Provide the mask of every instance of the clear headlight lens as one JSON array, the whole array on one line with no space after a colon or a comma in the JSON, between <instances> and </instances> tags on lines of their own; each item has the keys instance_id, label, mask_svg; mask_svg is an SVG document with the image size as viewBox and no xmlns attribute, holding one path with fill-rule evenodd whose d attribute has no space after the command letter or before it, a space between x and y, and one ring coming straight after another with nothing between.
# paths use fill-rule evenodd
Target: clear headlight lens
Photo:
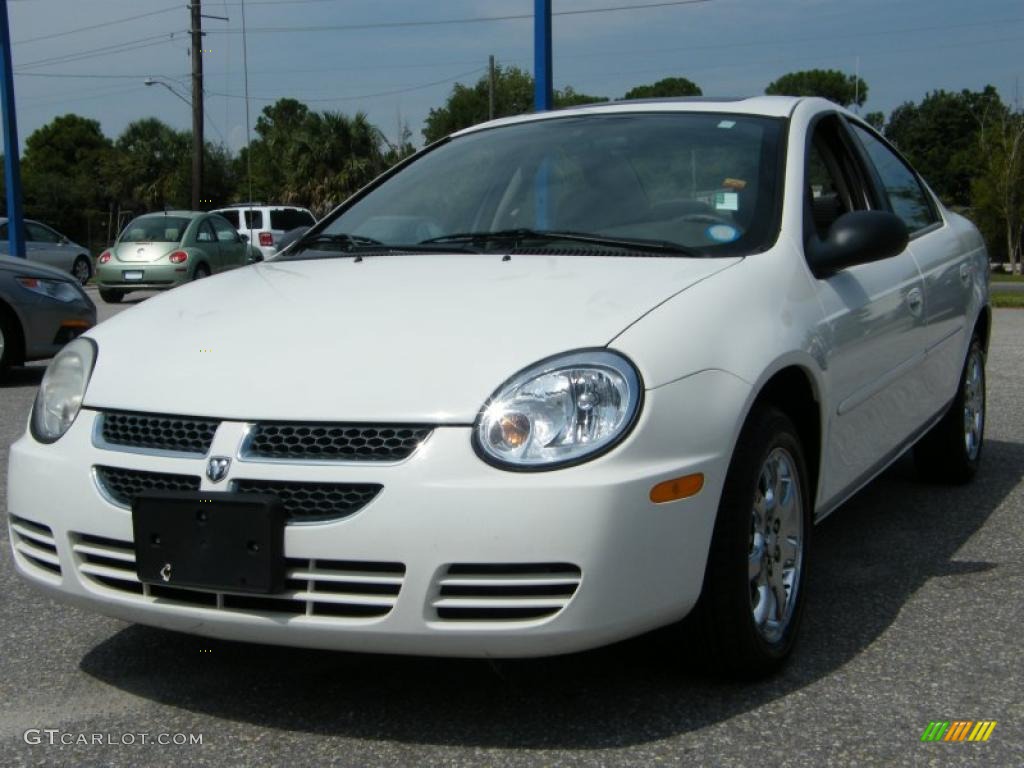
<instances>
[{"instance_id":1,"label":"clear headlight lens","mask_svg":"<svg viewBox=\"0 0 1024 768\"><path fill-rule=\"evenodd\" d=\"M70 428L78 414L96 359L96 346L89 338L79 338L66 345L51 362L42 380L34 405L30 423L33 437L40 442L51 443L59 439Z\"/></svg>"},{"instance_id":2,"label":"clear headlight lens","mask_svg":"<svg viewBox=\"0 0 1024 768\"><path fill-rule=\"evenodd\" d=\"M511 379L492 396L479 415L474 430L474 441L480 455L491 463L511 469L549 469L581 461L608 449L627 433L638 413L642 390L639 376L632 364L620 355L603 349L559 356L530 367Z\"/></svg>"},{"instance_id":3,"label":"clear headlight lens","mask_svg":"<svg viewBox=\"0 0 1024 768\"><path fill-rule=\"evenodd\" d=\"M70 302L82 298L73 284L65 281L44 279L32 277L16 277L17 281L28 290L62 302Z\"/></svg>"}]
</instances>

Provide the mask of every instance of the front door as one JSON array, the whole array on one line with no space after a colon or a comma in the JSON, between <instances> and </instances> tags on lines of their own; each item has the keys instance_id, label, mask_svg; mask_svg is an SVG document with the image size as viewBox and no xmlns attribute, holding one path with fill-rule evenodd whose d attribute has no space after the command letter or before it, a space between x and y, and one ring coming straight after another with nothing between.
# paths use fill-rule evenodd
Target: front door
<instances>
[{"instance_id":1,"label":"front door","mask_svg":"<svg viewBox=\"0 0 1024 768\"><path fill-rule=\"evenodd\" d=\"M209 220L213 226L217 239L221 255L221 269L230 269L241 266L245 263L246 248L237 231L225 220L217 216L211 216Z\"/></svg>"},{"instance_id":2,"label":"front door","mask_svg":"<svg viewBox=\"0 0 1024 768\"><path fill-rule=\"evenodd\" d=\"M818 294L824 311L824 326L821 330L829 351L825 374L830 392L824 468L819 498L826 509L869 476L913 432L920 417L917 395L919 371L924 355L924 303L922 277L910 249L894 257L845 269L817 281ZM825 239L834 220L848 211L885 208L856 153L849 133L837 115L830 115L818 121L807 150L805 237Z\"/></svg>"}]
</instances>

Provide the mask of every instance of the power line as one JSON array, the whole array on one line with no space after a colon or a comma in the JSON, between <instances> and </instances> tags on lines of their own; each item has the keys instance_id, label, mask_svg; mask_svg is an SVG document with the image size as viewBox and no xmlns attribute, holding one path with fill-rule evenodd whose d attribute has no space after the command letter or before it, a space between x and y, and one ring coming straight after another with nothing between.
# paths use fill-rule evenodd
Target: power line
<instances>
[{"instance_id":1,"label":"power line","mask_svg":"<svg viewBox=\"0 0 1024 768\"><path fill-rule=\"evenodd\" d=\"M179 10L181 5L174 5L159 10L95 24L74 29L14 41L12 45L19 45L61 37L101 28L106 28L115 25Z\"/></svg>"},{"instance_id":2,"label":"power line","mask_svg":"<svg viewBox=\"0 0 1024 768\"><path fill-rule=\"evenodd\" d=\"M46 58L20 64L19 70L62 63L69 63L105 55L111 55L150 46L171 43L175 34L185 34L182 32L170 32L130 41Z\"/></svg>"},{"instance_id":3,"label":"power line","mask_svg":"<svg viewBox=\"0 0 1024 768\"><path fill-rule=\"evenodd\" d=\"M278 33L344 31L363 31L373 29L408 28L499 22L518 20L531 20L535 17L533 13L503 15L432 20L417 20L390 22L379 22L360 24L303 26L287 27L249 27L249 33ZM667 1L624 6L610 6L598 8L561 11L554 11L553 16L571 16L694 5L709 3L716 0L665 0ZM215 34L237 34L237 30L218 30Z\"/></svg>"},{"instance_id":4,"label":"power line","mask_svg":"<svg viewBox=\"0 0 1024 768\"><path fill-rule=\"evenodd\" d=\"M52 73L20 72L16 71L15 74L20 77L32 77L66 79L124 79L139 80L139 74L124 75L102 74L62 73ZM179 80L183 77L187 78L190 75L171 75L155 74L150 76L156 78L161 78Z\"/></svg>"},{"instance_id":5,"label":"power line","mask_svg":"<svg viewBox=\"0 0 1024 768\"><path fill-rule=\"evenodd\" d=\"M375 93L323 98L302 98L303 103L319 103L367 99L400 94L423 89L456 81L462 78L484 71L487 67L479 67L441 80ZM207 94L239 99L245 99L244 95L213 91L205 91ZM273 102L285 96L268 97L255 96L250 96L250 100Z\"/></svg>"}]
</instances>

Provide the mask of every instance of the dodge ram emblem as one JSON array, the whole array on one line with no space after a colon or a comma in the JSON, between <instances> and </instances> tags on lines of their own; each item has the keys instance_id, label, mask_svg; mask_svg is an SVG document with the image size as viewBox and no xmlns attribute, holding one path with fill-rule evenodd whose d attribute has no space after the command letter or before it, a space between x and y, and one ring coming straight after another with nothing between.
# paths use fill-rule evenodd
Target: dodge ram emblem
<instances>
[{"instance_id":1,"label":"dodge ram emblem","mask_svg":"<svg viewBox=\"0 0 1024 768\"><path fill-rule=\"evenodd\" d=\"M227 475L231 460L229 457L211 457L206 468L206 474L210 481L214 483L220 482Z\"/></svg>"}]
</instances>

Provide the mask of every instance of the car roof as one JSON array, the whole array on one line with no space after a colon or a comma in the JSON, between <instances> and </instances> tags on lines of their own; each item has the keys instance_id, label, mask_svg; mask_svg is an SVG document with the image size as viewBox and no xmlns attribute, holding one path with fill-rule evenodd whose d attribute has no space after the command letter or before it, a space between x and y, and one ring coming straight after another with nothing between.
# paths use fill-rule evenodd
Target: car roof
<instances>
[{"instance_id":1,"label":"car roof","mask_svg":"<svg viewBox=\"0 0 1024 768\"><path fill-rule=\"evenodd\" d=\"M135 218L154 218L164 216L171 216L189 218L195 218L201 216L206 215L206 212L200 211L178 210L169 210L165 211L159 211L141 214Z\"/></svg>"},{"instance_id":2,"label":"car roof","mask_svg":"<svg viewBox=\"0 0 1024 768\"><path fill-rule=\"evenodd\" d=\"M456 132L452 136L459 136L504 125L583 115L663 112L668 113L679 112L743 114L768 117L787 118L804 98L787 96L757 96L753 97L688 97L628 100L603 102L542 112L503 118L479 124Z\"/></svg>"}]
</instances>

